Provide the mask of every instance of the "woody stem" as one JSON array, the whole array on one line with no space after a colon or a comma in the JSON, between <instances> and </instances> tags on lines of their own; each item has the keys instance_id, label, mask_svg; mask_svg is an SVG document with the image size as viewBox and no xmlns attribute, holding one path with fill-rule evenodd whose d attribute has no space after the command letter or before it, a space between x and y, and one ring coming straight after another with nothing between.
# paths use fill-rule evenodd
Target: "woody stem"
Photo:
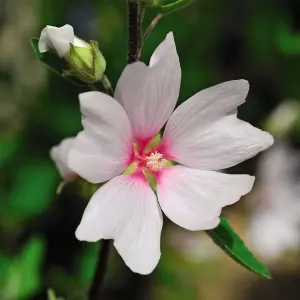
<instances>
[{"instance_id":1,"label":"woody stem","mask_svg":"<svg viewBox=\"0 0 300 300\"><path fill-rule=\"evenodd\" d=\"M128 55L127 59L129 64L134 62L138 60L138 50L140 45L141 39L141 28L144 12L144 6L137 0L127 0L128 14Z\"/></svg>"}]
</instances>

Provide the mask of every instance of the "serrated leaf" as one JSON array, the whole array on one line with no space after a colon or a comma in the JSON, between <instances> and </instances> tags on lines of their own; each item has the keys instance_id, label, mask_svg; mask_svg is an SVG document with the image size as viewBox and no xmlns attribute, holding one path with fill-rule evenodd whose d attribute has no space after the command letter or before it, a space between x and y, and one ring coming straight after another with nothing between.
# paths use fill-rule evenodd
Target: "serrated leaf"
<instances>
[{"instance_id":1,"label":"serrated leaf","mask_svg":"<svg viewBox=\"0 0 300 300\"><path fill-rule=\"evenodd\" d=\"M218 246L228 255L234 260L241 265L247 269L257 274L269 279L271 278L271 275L267 268L258 261L258 260L253 254L246 246L243 241L233 229L227 219L222 217L220 223L218 227L214 229L206 231L207 233Z\"/></svg>"}]
</instances>

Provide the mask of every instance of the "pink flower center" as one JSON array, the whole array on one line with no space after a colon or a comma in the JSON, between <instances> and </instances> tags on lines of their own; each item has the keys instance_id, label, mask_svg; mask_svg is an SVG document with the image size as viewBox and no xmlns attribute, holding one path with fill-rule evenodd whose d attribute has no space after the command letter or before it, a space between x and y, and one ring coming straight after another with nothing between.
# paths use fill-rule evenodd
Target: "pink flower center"
<instances>
[{"instance_id":1,"label":"pink flower center","mask_svg":"<svg viewBox=\"0 0 300 300\"><path fill-rule=\"evenodd\" d=\"M138 166L142 168L146 168L149 171L154 172L158 172L162 170L167 164L167 160L163 158L163 154L162 154L155 150L151 151L151 152L144 154L141 155L137 153L135 153L135 160L138 164Z\"/></svg>"}]
</instances>

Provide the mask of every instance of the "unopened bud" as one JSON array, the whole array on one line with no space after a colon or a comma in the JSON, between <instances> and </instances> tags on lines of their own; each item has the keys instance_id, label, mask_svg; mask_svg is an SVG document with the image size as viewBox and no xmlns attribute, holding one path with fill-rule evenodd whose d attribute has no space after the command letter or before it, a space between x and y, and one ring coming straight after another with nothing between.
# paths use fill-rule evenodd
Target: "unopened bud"
<instances>
[{"instance_id":1,"label":"unopened bud","mask_svg":"<svg viewBox=\"0 0 300 300\"><path fill-rule=\"evenodd\" d=\"M99 50L97 42L93 41L90 41L90 44L86 43L87 47L77 47L71 44L70 45L70 50L68 58L70 69L64 72L66 76L72 76L77 78L84 82L90 83L94 83L101 80L106 68L106 62L100 50Z\"/></svg>"}]
</instances>

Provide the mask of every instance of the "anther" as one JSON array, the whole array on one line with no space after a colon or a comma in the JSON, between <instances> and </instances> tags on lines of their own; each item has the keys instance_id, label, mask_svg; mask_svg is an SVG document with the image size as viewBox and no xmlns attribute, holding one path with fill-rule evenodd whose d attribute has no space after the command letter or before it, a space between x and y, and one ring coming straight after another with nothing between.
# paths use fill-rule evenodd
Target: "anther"
<instances>
[{"instance_id":1,"label":"anther","mask_svg":"<svg viewBox=\"0 0 300 300\"><path fill-rule=\"evenodd\" d=\"M165 167L167 163L166 159L163 159L163 154L160 153L156 151L152 153L150 153L152 154L146 157L146 162L147 160L146 166L152 170L152 171L156 172L160 171Z\"/></svg>"}]
</instances>

